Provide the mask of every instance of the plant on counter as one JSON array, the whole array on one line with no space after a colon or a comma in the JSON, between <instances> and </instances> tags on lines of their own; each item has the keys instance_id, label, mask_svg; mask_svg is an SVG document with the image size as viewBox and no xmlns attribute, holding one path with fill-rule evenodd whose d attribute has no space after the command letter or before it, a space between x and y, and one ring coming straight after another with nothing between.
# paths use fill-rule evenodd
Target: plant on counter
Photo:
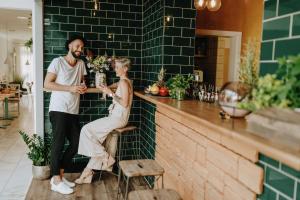
<instances>
[{"instance_id":1,"label":"plant on counter","mask_svg":"<svg viewBox=\"0 0 300 200\"><path fill-rule=\"evenodd\" d=\"M95 72L95 73L97 72L104 73L109 70L110 63L110 59L108 58L106 54L103 56L97 56L97 57L93 59L88 57L88 62L87 67L88 67L90 72Z\"/></svg>"},{"instance_id":2,"label":"plant on counter","mask_svg":"<svg viewBox=\"0 0 300 200\"><path fill-rule=\"evenodd\" d=\"M186 76L179 74L178 74L173 77L167 82L168 88L169 88L171 97L175 97L179 100L183 100L184 98L186 88L187 90L190 86L190 82L193 80L193 76L190 74Z\"/></svg>"},{"instance_id":3,"label":"plant on counter","mask_svg":"<svg viewBox=\"0 0 300 200\"><path fill-rule=\"evenodd\" d=\"M300 54L297 56L291 56L278 59L279 63L279 68L276 73L272 75L268 74L264 76L259 78L257 83L253 89L250 95L248 100L244 102L239 104L240 108L246 109L254 111L264 108L274 107L283 108L300 108Z\"/></svg>"},{"instance_id":4,"label":"plant on counter","mask_svg":"<svg viewBox=\"0 0 300 200\"><path fill-rule=\"evenodd\" d=\"M259 47L258 42L255 40L248 40L246 44L245 45L245 49L241 58L241 64L239 70L239 81L245 84L247 84L253 87L257 84L259 71L259 61L258 63Z\"/></svg>"}]
</instances>

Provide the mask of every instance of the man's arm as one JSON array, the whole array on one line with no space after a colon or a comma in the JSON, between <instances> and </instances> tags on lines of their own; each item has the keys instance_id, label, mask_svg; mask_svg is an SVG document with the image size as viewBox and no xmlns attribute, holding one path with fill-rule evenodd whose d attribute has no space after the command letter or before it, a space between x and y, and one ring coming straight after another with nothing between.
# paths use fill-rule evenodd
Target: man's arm
<instances>
[{"instance_id":1,"label":"man's arm","mask_svg":"<svg viewBox=\"0 0 300 200\"><path fill-rule=\"evenodd\" d=\"M83 94L84 92L84 87L80 86L72 86L62 85L55 82L57 76L54 73L48 72L46 75L44 82L44 88L53 91L64 91L76 93Z\"/></svg>"}]
</instances>

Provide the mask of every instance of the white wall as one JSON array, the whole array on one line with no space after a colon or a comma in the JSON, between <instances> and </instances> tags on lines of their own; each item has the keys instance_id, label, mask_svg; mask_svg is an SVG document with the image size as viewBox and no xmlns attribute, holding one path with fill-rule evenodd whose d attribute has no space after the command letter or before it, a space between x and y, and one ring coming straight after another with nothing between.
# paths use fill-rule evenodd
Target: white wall
<instances>
[{"instance_id":1,"label":"white wall","mask_svg":"<svg viewBox=\"0 0 300 200\"><path fill-rule=\"evenodd\" d=\"M6 31L2 29L2 31L0 28L0 44L2 44L0 50L0 81L4 75L8 81L12 81L13 78L12 73L13 69L12 71L13 65L12 54L14 46L14 41L10 39L8 39L8 51L7 48L7 40ZM8 59L8 64L4 64L5 60L7 57L8 55L9 61Z\"/></svg>"},{"instance_id":2,"label":"white wall","mask_svg":"<svg viewBox=\"0 0 300 200\"><path fill-rule=\"evenodd\" d=\"M0 0L0 8L11 9L30 10L32 10L33 6L33 0Z\"/></svg>"},{"instance_id":3,"label":"white wall","mask_svg":"<svg viewBox=\"0 0 300 200\"><path fill-rule=\"evenodd\" d=\"M43 109L44 111L43 98L43 44L43 28L43 14L42 10L43 5L42 0L0 0L0 8L11 9L28 10L32 10L32 24L33 50L32 63L34 71L33 73L35 82L33 86L33 91L35 92L34 101L34 121L35 125L34 126L35 130L34 132L41 136L44 136L44 114Z\"/></svg>"}]
</instances>

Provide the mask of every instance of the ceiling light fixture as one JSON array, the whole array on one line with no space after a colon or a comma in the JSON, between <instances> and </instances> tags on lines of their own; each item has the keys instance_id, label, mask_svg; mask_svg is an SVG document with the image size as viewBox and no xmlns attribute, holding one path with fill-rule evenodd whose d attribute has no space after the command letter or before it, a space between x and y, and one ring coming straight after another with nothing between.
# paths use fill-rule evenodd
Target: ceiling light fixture
<instances>
[{"instance_id":1,"label":"ceiling light fixture","mask_svg":"<svg viewBox=\"0 0 300 200\"><path fill-rule=\"evenodd\" d=\"M220 9L221 5L222 5L221 0L194 0L194 5L197 10L203 10L207 7L208 10L211 11L216 11Z\"/></svg>"},{"instance_id":2,"label":"ceiling light fixture","mask_svg":"<svg viewBox=\"0 0 300 200\"><path fill-rule=\"evenodd\" d=\"M204 10L206 8L207 4L207 0L194 0L194 5L197 10Z\"/></svg>"},{"instance_id":3,"label":"ceiling light fixture","mask_svg":"<svg viewBox=\"0 0 300 200\"><path fill-rule=\"evenodd\" d=\"M220 9L221 5L221 0L209 0L207 4L207 9L210 11L216 11Z\"/></svg>"}]
</instances>

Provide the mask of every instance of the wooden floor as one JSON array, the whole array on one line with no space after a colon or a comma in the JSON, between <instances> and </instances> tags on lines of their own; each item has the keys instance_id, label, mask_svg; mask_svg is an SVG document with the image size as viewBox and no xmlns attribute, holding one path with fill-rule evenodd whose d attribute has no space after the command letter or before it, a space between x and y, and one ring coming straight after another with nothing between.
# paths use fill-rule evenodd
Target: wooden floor
<instances>
[{"instance_id":1,"label":"wooden floor","mask_svg":"<svg viewBox=\"0 0 300 200\"><path fill-rule=\"evenodd\" d=\"M31 184L25 200L85 200L117 200L117 177L110 174L103 174L101 180L99 181L97 176L93 178L93 182L90 184L76 185L74 193L69 195L63 195L56 192L51 191L50 186L50 181L48 180L41 181L37 180L33 180ZM145 182L141 179L132 179L130 186L130 190L139 190L147 188ZM66 174L66 179L74 181L79 175L77 172L72 174ZM121 187L124 188L124 185Z\"/></svg>"}]
</instances>

